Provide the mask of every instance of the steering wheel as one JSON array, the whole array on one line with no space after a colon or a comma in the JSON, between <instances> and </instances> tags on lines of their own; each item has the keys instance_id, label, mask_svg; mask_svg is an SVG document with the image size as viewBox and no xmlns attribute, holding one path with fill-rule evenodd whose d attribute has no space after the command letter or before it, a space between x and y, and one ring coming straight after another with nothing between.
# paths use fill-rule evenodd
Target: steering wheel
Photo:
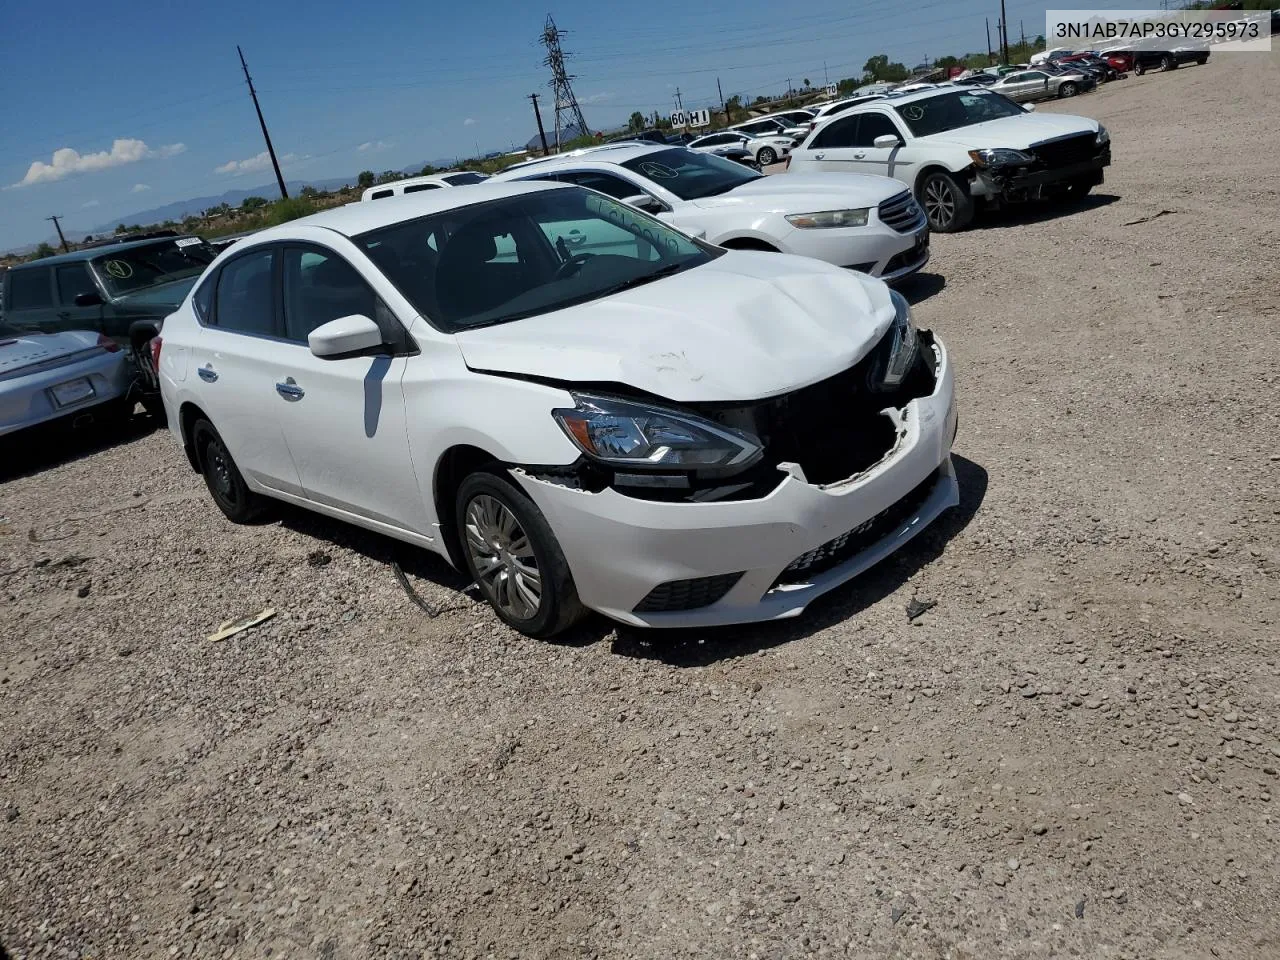
<instances>
[{"instance_id":1,"label":"steering wheel","mask_svg":"<svg viewBox=\"0 0 1280 960\"><path fill-rule=\"evenodd\" d=\"M559 266L552 278L553 282L561 280L570 275L572 268L579 267L587 261L595 256L595 254L583 252L572 255Z\"/></svg>"}]
</instances>

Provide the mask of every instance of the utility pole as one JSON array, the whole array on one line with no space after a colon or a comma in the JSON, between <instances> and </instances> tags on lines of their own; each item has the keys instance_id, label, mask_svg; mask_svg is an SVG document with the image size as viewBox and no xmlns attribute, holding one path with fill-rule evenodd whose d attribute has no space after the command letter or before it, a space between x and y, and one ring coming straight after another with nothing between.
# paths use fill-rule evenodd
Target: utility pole
<instances>
[{"instance_id":1,"label":"utility pole","mask_svg":"<svg viewBox=\"0 0 1280 960\"><path fill-rule=\"evenodd\" d=\"M1001 0L1001 28L1002 50L1002 61L1005 65L1009 65L1008 36L1008 28L1006 6L1005 0Z\"/></svg>"},{"instance_id":2,"label":"utility pole","mask_svg":"<svg viewBox=\"0 0 1280 960\"><path fill-rule=\"evenodd\" d=\"M787 78L787 90L786 99L790 100L792 93L792 82L791 78Z\"/></svg>"},{"instance_id":3,"label":"utility pole","mask_svg":"<svg viewBox=\"0 0 1280 960\"><path fill-rule=\"evenodd\" d=\"M986 31L987 43L988 65L991 65L994 59L991 44L990 31L989 16L986 20Z\"/></svg>"},{"instance_id":4,"label":"utility pole","mask_svg":"<svg viewBox=\"0 0 1280 960\"><path fill-rule=\"evenodd\" d=\"M824 86L829 86L829 76L827 67L827 63L824 59Z\"/></svg>"},{"instance_id":5,"label":"utility pole","mask_svg":"<svg viewBox=\"0 0 1280 960\"><path fill-rule=\"evenodd\" d=\"M241 48L237 44L237 50L261 129L277 180L282 200L288 198L287 190L256 94Z\"/></svg>"},{"instance_id":6,"label":"utility pole","mask_svg":"<svg viewBox=\"0 0 1280 960\"><path fill-rule=\"evenodd\" d=\"M1020 19L1020 26L1021 44L1024 54L1026 49L1026 41L1025 32L1024 21Z\"/></svg>"},{"instance_id":7,"label":"utility pole","mask_svg":"<svg viewBox=\"0 0 1280 960\"><path fill-rule=\"evenodd\" d=\"M532 102L539 135L542 145L544 157L549 155L549 148L539 109L538 103L539 95L533 92L529 97Z\"/></svg>"},{"instance_id":8,"label":"utility pole","mask_svg":"<svg viewBox=\"0 0 1280 960\"><path fill-rule=\"evenodd\" d=\"M68 244L62 232L59 221L62 215L55 215L44 218L53 222L57 231L63 252L68 253L70 252Z\"/></svg>"},{"instance_id":9,"label":"utility pole","mask_svg":"<svg viewBox=\"0 0 1280 960\"><path fill-rule=\"evenodd\" d=\"M682 97L681 92L677 86L674 96L675 103L678 111L683 112Z\"/></svg>"},{"instance_id":10,"label":"utility pole","mask_svg":"<svg viewBox=\"0 0 1280 960\"><path fill-rule=\"evenodd\" d=\"M722 102L722 106L725 116L726 123L731 123L732 121L729 115L729 111L727 106L727 102L724 97L721 86L720 80L717 76L717 89L719 97Z\"/></svg>"}]
</instances>

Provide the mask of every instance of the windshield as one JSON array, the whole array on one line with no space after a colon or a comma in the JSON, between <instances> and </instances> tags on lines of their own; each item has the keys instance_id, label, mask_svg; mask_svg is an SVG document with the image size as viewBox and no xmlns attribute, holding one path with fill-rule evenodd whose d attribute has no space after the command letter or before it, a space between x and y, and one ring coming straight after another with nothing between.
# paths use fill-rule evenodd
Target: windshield
<instances>
[{"instance_id":1,"label":"windshield","mask_svg":"<svg viewBox=\"0 0 1280 960\"><path fill-rule=\"evenodd\" d=\"M691 200L723 194L747 182L760 179L762 175L753 172L744 166L711 154L677 148L648 154L623 162L622 166L644 177L683 200Z\"/></svg>"},{"instance_id":2,"label":"windshield","mask_svg":"<svg viewBox=\"0 0 1280 960\"><path fill-rule=\"evenodd\" d=\"M112 297L124 296L152 286L200 275L217 255L217 250L198 237L179 237L104 253L91 261L94 270L106 287Z\"/></svg>"},{"instance_id":3,"label":"windshield","mask_svg":"<svg viewBox=\"0 0 1280 960\"><path fill-rule=\"evenodd\" d=\"M423 316L447 332L513 321L584 303L706 263L716 254L656 219L608 197L576 186L526 194L459 208L372 231L354 240Z\"/></svg>"},{"instance_id":4,"label":"windshield","mask_svg":"<svg viewBox=\"0 0 1280 960\"><path fill-rule=\"evenodd\" d=\"M998 94L981 90L948 92L894 107L907 124L914 136L921 137L1002 118L1022 115L1026 112L1016 103Z\"/></svg>"}]
</instances>

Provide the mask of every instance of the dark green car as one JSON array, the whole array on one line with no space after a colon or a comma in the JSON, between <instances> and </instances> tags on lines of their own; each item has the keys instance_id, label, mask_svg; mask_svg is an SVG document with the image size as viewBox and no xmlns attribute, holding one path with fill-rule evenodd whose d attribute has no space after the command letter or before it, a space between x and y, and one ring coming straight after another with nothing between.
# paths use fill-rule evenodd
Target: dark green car
<instances>
[{"instance_id":1,"label":"dark green car","mask_svg":"<svg viewBox=\"0 0 1280 960\"><path fill-rule=\"evenodd\" d=\"M3 317L9 325L25 331L55 333L79 329L102 333L129 349L144 402L152 409L151 398L158 402L158 382L151 364L149 343L158 333L164 317L174 311L218 252L198 236L169 236L105 244L14 266L3 275Z\"/></svg>"}]
</instances>

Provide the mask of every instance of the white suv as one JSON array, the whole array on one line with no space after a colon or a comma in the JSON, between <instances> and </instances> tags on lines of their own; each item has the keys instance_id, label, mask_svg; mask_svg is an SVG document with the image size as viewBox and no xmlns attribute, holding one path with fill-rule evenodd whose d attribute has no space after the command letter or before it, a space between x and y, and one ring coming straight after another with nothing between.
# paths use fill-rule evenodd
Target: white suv
<instances>
[{"instance_id":1,"label":"white suv","mask_svg":"<svg viewBox=\"0 0 1280 960\"><path fill-rule=\"evenodd\" d=\"M942 342L913 326L906 301L880 281L810 259L718 249L597 192L548 184L488 184L412 195L392 203L354 203L257 233L220 256L157 337L158 365L170 430L230 520L248 521L274 497L438 552L470 577L505 622L531 636L551 636L590 608L626 623L657 626L713 625L797 616L810 601L891 554L958 499L950 452L956 426L951 369Z\"/></svg>"},{"instance_id":2,"label":"white suv","mask_svg":"<svg viewBox=\"0 0 1280 960\"><path fill-rule=\"evenodd\" d=\"M710 134L693 140L686 144L688 149L703 152L714 152L725 147L737 147L748 152L754 162L763 167L770 166L779 160L788 157L795 144L794 138L779 136L754 136L731 130L727 130Z\"/></svg>"},{"instance_id":3,"label":"white suv","mask_svg":"<svg viewBox=\"0 0 1280 960\"><path fill-rule=\"evenodd\" d=\"M1039 114L989 90L950 86L943 86L903 96L885 96L863 103L819 126L791 156L791 173L857 173L887 175L910 187L929 217L931 228L942 233L964 229L972 221L977 201L993 204L1034 199L1058 193L1081 197L1103 181L1103 169L1110 164L1110 139L1107 130L1094 120L1077 116Z\"/></svg>"},{"instance_id":4,"label":"white suv","mask_svg":"<svg viewBox=\"0 0 1280 960\"><path fill-rule=\"evenodd\" d=\"M792 253L859 270L889 281L905 277L921 269L929 260L929 235L924 214L901 185L884 177L844 175L840 177L784 175L763 176L729 160L684 148L649 144L619 143L519 164L493 176L492 181L551 180L584 185L652 213L687 233L700 233L711 242L724 247Z\"/></svg>"}]
</instances>

